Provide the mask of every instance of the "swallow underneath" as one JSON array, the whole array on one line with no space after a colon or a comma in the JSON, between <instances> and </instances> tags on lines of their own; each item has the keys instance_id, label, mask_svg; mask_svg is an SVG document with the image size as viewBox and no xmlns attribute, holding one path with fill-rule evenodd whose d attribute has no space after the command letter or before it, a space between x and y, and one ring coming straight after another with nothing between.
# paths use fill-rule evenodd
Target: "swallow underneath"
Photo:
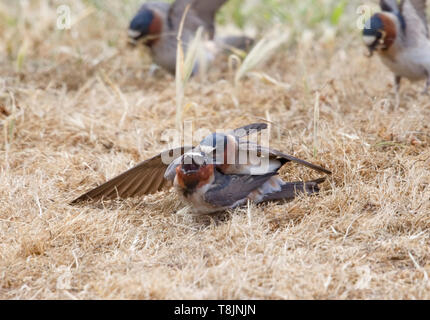
<instances>
[{"instance_id":1,"label":"swallow underneath","mask_svg":"<svg viewBox=\"0 0 430 320\"><path fill-rule=\"evenodd\" d=\"M305 182L285 182L279 177L278 172L283 165L289 162L293 162L303 165L320 172L331 174L330 170L272 149L261 146L242 139L251 133L260 131L267 128L266 124L258 123L245 126L226 134L214 133L203 139L201 143L195 147L185 147L169 150L143 162L74 200L72 204L87 200L113 199L140 196L157 192L172 184L185 201L191 207L193 212L199 214L206 214L237 207L246 204L248 200L258 203L266 201L289 200L294 199L297 193L316 194L319 190L319 186L326 178ZM243 152L256 154L262 161L259 165L247 158L245 162L239 161ZM168 163L162 161L167 155L179 153L178 157L171 157Z\"/></svg>"}]
</instances>

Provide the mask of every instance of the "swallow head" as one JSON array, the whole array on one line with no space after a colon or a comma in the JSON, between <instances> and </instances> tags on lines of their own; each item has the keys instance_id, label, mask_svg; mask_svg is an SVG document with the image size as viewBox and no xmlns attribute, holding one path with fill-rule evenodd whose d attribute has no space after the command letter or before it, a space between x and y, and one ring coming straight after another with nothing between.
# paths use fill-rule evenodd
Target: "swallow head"
<instances>
[{"instance_id":1,"label":"swallow head","mask_svg":"<svg viewBox=\"0 0 430 320\"><path fill-rule=\"evenodd\" d=\"M180 187L187 192L191 192L209 183L213 177L214 172L214 168L205 154L201 152L197 152L193 151L183 155L180 165L176 167L176 176L177 182Z\"/></svg>"},{"instance_id":2,"label":"swallow head","mask_svg":"<svg viewBox=\"0 0 430 320\"><path fill-rule=\"evenodd\" d=\"M181 170L183 174L187 175L191 175L197 173L200 169L205 167L208 163L207 158L205 154L200 152L192 152L184 154L184 155L181 162Z\"/></svg>"},{"instance_id":3,"label":"swallow head","mask_svg":"<svg viewBox=\"0 0 430 320\"><path fill-rule=\"evenodd\" d=\"M136 44L140 39L144 39L145 44L151 46L154 42L161 31L161 20L157 13L152 10L148 9L141 9L137 14L130 23L128 31L129 41L132 44Z\"/></svg>"},{"instance_id":4,"label":"swallow head","mask_svg":"<svg viewBox=\"0 0 430 320\"><path fill-rule=\"evenodd\" d=\"M369 56L371 57L375 51L379 52L388 50L392 45L396 38L396 23L392 20L394 19L391 14L385 13L378 13L373 15L370 20L366 22L365 28L363 30L363 40L369 51Z\"/></svg>"}]
</instances>

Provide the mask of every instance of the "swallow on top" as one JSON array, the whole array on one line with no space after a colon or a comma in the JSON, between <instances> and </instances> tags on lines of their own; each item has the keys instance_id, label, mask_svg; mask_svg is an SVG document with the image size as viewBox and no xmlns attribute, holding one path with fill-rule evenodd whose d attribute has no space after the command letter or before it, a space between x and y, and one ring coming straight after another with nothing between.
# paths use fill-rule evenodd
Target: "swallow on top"
<instances>
[{"instance_id":1,"label":"swallow on top","mask_svg":"<svg viewBox=\"0 0 430 320\"><path fill-rule=\"evenodd\" d=\"M241 139L254 132L260 131L267 128L266 124L258 123L242 127L226 134L215 133L208 136L196 147L182 147L169 150L141 163L116 177L91 190L73 201L72 204L88 200L124 198L139 196L155 193L173 185L177 191L190 206L194 213L206 214L233 208L244 204L249 200L258 203L266 201L290 200L295 198L296 193L302 193L313 194L319 191L318 185L323 182L326 178L305 182L285 182L279 177L278 172L281 167L288 162L295 162L320 172L331 174L330 170L272 149ZM241 152L251 152L268 161L263 165L258 166L247 158L241 162L234 156ZM167 161L165 156L177 154Z\"/></svg>"},{"instance_id":2,"label":"swallow on top","mask_svg":"<svg viewBox=\"0 0 430 320\"><path fill-rule=\"evenodd\" d=\"M181 39L185 45L193 39L198 28L202 26L206 32L210 40L214 40L215 32L215 23L214 19L217 11L227 0L177 0L172 4L161 2L150 2L143 4L138 12L131 22L128 30L130 41L135 44L138 40L143 39L144 44L150 48L154 62L174 75L176 67L177 36L183 14L188 4L190 8L185 19ZM208 45L206 49L206 59L209 63L218 51L218 49L232 46L242 50L248 49L252 44L253 40L247 37L228 37L223 39L215 40L216 46Z\"/></svg>"},{"instance_id":3,"label":"swallow on top","mask_svg":"<svg viewBox=\"0 0 430 320\"><path fill-rule=\"evenodd\" d=\"M363 39L369 50L371 56L375 50L378 53L382 61L395 75L395 81L397 104L399 97L400 82L402 77L407 78L412 81L426 79L427 81L425 92L427 92L430 86L430 40L426 12L426 0L402 0L399 5L396 0L381 0L380 5L382 12L373 15L367 23L363 31Z\"/></svg>"}]
</instances>

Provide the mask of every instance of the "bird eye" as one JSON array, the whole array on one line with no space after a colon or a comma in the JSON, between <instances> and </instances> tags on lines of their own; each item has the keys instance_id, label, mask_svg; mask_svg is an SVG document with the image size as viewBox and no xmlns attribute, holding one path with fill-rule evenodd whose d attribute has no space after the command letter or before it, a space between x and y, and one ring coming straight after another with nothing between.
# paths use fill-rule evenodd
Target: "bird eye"
<instances>
[{"instance_id":1,"label":"bird eye","mask_svg":"<svg viewBox=\"0 0 430 320\"><path fill-rule=\"evenodd\" d=\"M377 38L380 39L385 39L386 33L384 30L378 30L377 34Z\"/></svg>"}]
</instances>

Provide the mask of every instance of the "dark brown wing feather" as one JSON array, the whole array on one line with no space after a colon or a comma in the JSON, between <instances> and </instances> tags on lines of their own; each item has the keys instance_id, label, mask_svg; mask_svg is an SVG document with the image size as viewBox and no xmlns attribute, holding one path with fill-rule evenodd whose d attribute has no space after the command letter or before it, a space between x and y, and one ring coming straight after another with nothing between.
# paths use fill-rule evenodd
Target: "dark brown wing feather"
<instances>
[{"instance_id":1,"label":"dark brown wing feather","mask_svg":"<svg viewBox=\"0 0 430 320\"><path fill-rule=\"evenodd\" d=\"M261 202L268 201L287 200L291 200L295 198L297 193L305 193L309 195L315 194L319 192L319 185L325 181L325 178L315 180L311 181L285 182L282 186L281 191L267 194L262 198Z\"/></svg>"},{"instance_id":2,"label":"dark brown wing feather","mask_svg":"<svg viewBox=\"0 0 430 320\"><path fill-rule=\"evenodd\" d=\"M257 156L266 155L272 158L278 158L297 163L305 166L317 171L322 172L327 174L331 174L332 172L320 166L311 163L301 159L286 154L280 151L247 142L239 144L240 149L243 150L253 151L257 152Z\"/></svg>"},{"instance_id":3,"label":"dark brown wing feather","mask_svg":"<svg viewBox=\"0 0 430 320\"><path fill-rule=\"evenodd\" d=\"M223 4L227 2L227 0L195 0L195 1L192 7L194 11L208 26L210 28L207 30L212 30L212 34L211 39L214 35L215 25L215 17L216 13L220 8Z\"/></svg>"},{"instance_id":4,"label":"dark brown wing feather","mask_svg":"<svg viewBox=\"0 0 430 320\"><path fill-rule=\"evenodd\" d=\"M221 47L225 49L227 53L231 52L233 48L241 50L245 52L249 52L255 43L256 41L255 39L245 36L226 36L228 37L217 38L217 44L219 43Z\"/></svg>"},{"instance_id":5,"label":"dark brown wing feather","mask_svg":"<svg viewBox=\"0 0 430 320\"><path fill-rule=\"evenodd\" d=\"M250 134L252 130L253 131L258 132L262 130L267 129L267 124L265 123L253 123L233 130L233 135L238 138L242 138Z\"/></svg>"},{"instance_id":6,"label":"dark brown wing feather","mask_svg":"<svg viewBox=\"0 0 430 320\"><path fill-rule=\"evenodd\" d=\"M144 161L134 167L112 179L84 194L71 202L73 204L88 200L110 199L121 198L125 198L150 194L160 191L167 187L171 186L171 181L166 180L164 177L165 170L169 164L162 161L162 155L166 153L160 153L152 158ZM192 147L182 147L166 151L171 155L178 153L181 155Z\"/></svg>"},{"instance_id":7,"label":"dark brown wing feather","mask_svg":"<svg viewBox=\"0 0 430 320\"><path fill-rule=\"evenodd\" d=\"M396 14L399 13L399 5L397 1L398 0L380 0L380 6L382 11L392 12ZM401 5L402 5L404 0L402 0Z\"/></svg>"},{"instance_id":8,"label":"dark brown wing feather","mask_svg":"<svg viewBox=\"0 0 430 320\"><path fill-rule=\"evenodd\" d=\"M215 25L214 20L217 10L228 0L176 0L170 7L168 15L168 22L171 28L176 31L178 30L184 12L188 4L190 4L190 9L184 23L184 28L194 33L202 25L209 33L211 39L213 39L215 31Z\"/></svg>"}]
</instances>

